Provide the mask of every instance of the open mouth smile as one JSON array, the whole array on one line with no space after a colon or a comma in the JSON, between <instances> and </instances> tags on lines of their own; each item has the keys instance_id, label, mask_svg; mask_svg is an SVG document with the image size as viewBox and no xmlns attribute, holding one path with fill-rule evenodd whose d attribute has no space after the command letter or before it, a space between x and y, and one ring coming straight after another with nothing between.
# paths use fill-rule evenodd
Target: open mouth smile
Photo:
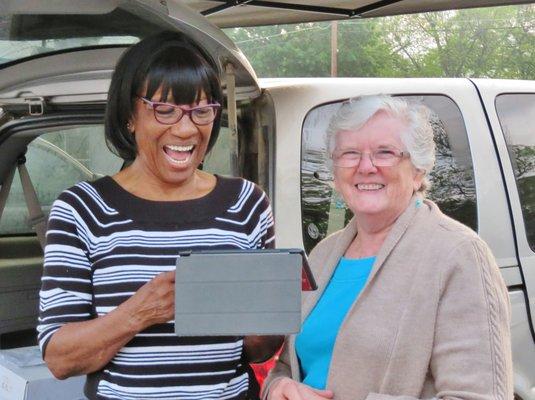
<instances>
[{"instance_id":1,"label":"open mouth smile","mask_svg":"<svg viewBox=\"0 0 535 400\"><path fill-rule=\"evenodd\" d=\"M382 189L386 186L384 184L374 183L360 183L356 185L355 185L358 190L367 191L373 191Z\"/></svg>"},{"instance_id":2,"label":"open mouth smile","mask_svg":"<svg viewBox=\"0 0 535 400\"><path fill-rule=\"evenodd\" d=\"M164 145L163 149L167 159L172 163L178 165L187 163L190 159L193 152L196 146L192 144L193 145Z\"/></svg>"}]
</instances>

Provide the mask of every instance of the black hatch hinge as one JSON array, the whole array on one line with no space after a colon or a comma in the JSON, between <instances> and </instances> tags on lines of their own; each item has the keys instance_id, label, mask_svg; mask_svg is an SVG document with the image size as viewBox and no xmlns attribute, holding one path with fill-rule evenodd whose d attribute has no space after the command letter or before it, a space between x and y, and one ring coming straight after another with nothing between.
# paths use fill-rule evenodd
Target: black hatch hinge
<instances>
[{"instance_id":1,"label":"black hatch hinge","mask_svg":"<svg viewBox=\"0 0 535 400\"><path fill-rule=\"evenodd\" d=\"M45 106L45 99L42 97L28 97L24 99L26 100L25 101L28 105L28 114L31 116L41 116L44 114Z\"/></svg>"}]
</instances>

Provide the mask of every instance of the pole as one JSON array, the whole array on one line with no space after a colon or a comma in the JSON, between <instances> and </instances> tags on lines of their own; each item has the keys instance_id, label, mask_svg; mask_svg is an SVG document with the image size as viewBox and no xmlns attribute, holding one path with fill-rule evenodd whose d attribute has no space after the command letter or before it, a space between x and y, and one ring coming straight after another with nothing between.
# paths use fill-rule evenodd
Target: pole
<instances>
[{"instance_id":1,"label":"pole","mask_svg":"<svg viewBox=\"0 0 535 400\"><path fill-rule=\"evenodd\" d=\"M337 43L338 29L338 21L332 21L331 24L331 77L336 77L337 75L337 59L338 47Z\"/></svg>"}]
</instances>

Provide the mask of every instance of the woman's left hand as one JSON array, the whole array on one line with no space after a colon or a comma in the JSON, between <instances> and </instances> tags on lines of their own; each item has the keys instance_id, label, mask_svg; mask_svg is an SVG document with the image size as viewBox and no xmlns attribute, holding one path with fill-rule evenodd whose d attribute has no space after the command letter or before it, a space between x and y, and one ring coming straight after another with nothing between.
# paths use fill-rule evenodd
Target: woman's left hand
<instances>
[{"instance_id":1,"label":"woman's left hand","mask_svg":"<svg viewBox=\"0 0 535 400\"><path fill-rule=\"evenodd\" d=\"M290 378L285 377L273 383L269 390L268 400L320 400L331 399L335 396L331 390L324 390L316 389L305 384L296 381Z\"/></svg>"}]
</instances>

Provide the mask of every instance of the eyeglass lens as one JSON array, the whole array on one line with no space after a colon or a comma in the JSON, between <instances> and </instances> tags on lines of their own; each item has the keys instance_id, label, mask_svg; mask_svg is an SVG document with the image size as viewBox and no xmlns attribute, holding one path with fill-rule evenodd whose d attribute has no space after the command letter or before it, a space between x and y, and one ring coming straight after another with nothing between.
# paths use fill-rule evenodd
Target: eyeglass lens
<instances>
[{"instance_id":1,"label":"eyeglass lens","mask_svg":"<svg viewBox=\"0 0 535 400\"><path fill-rule=\"evenodd\" d=\"M214 121L217 114L217 107L212 105L197 107L185 110L176 106L164 104L154 104L154 113L157 120L164 124L173 124L179 121L185 113L189 114L190 119L197 125L206 125Z\"/></svg>"},{"instance_id":2,"label":"eyeglass lens","mask_svg":"<svg viewBox=\"0 0 535 400\"><path fill-rule=\"evenodd\" d=\"M333 152L332 158L335 166L342 167L355 167L359 165L364 154L368 154L370 160L374 166L383 167L394 166L398 164L405 154L397 149L379 149L371 152L362 152L354 150L345 150Z\"/></svg>"}]
</instances>

